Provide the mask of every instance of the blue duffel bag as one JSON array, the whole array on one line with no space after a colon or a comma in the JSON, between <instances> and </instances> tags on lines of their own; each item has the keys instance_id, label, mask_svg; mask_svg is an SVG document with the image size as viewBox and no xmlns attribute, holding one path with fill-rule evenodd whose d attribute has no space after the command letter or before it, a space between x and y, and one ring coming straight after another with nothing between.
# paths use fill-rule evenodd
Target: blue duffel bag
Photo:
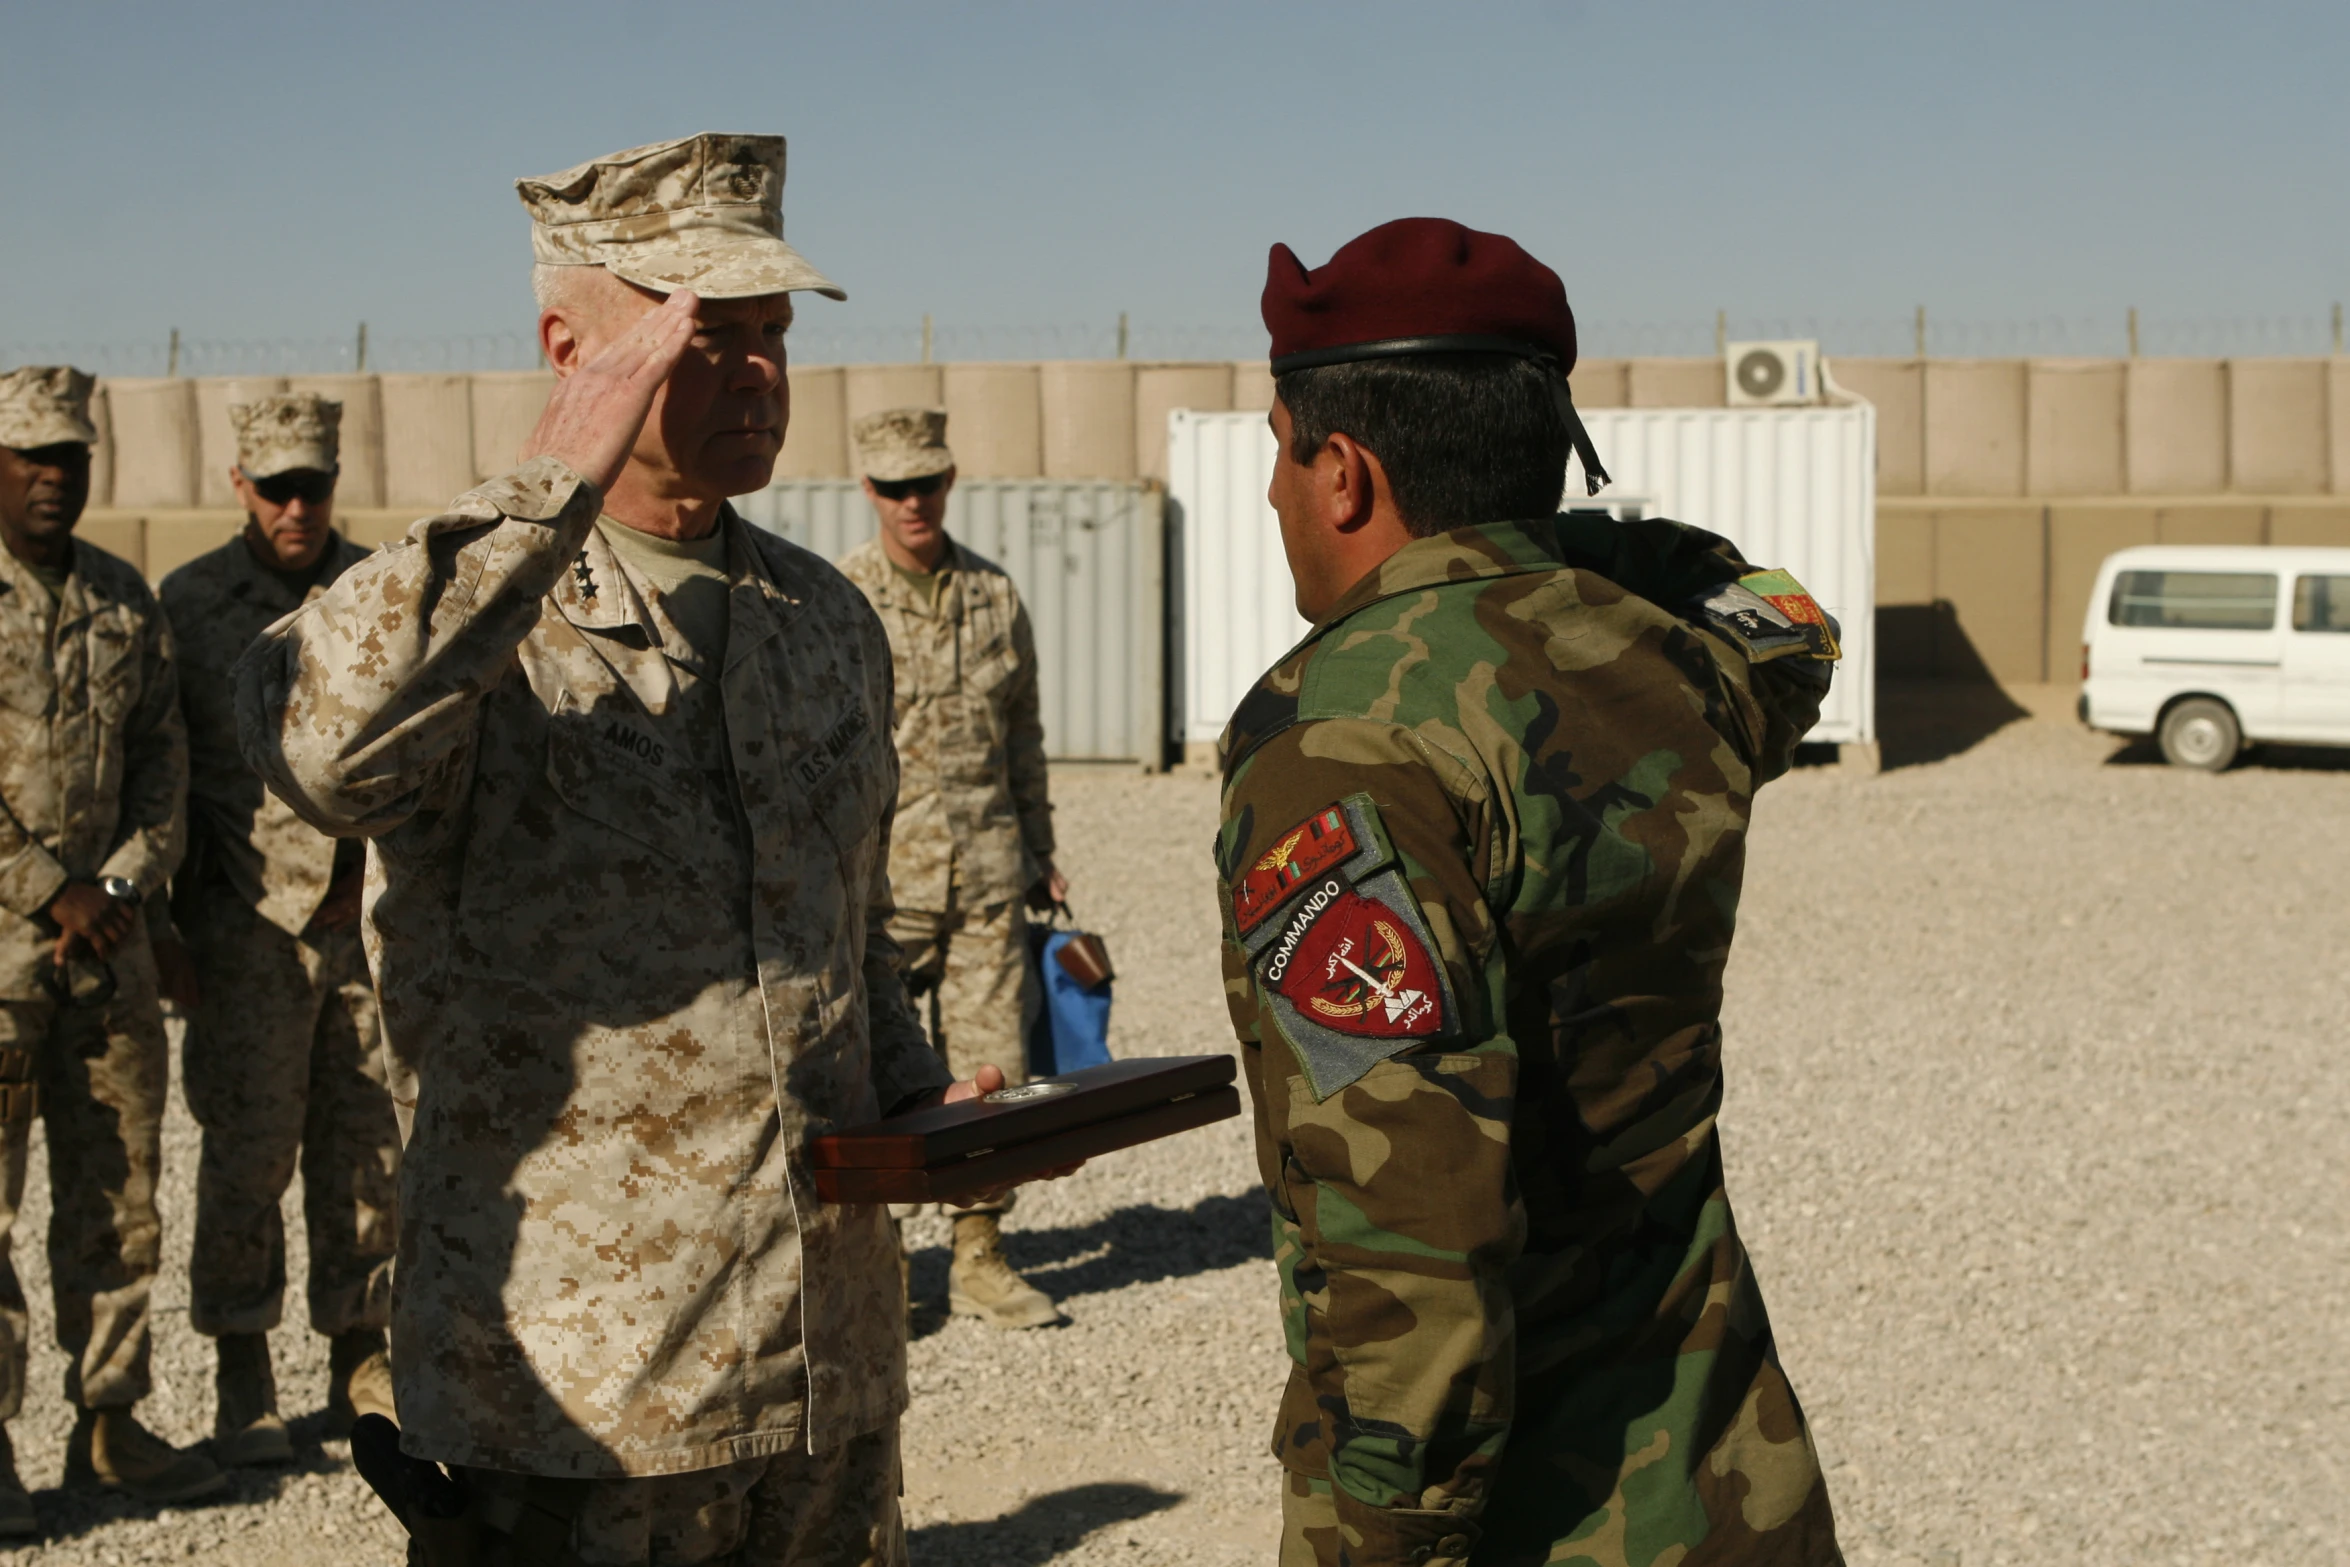
<instances>
[{"instance_id":1,"label":"blue duffel bag","mask_svg":"<svg viewBox=\"0 0 2350 1567\"><path fill-rule=\"evenodd\" d=\"M1108 1037L1113 977L1103 945L1097 936L1051 922L1030 926L1029 943L1042 1001L1028 1035L1027 1054L1031 1076L1056 1075L1111 1062ZM1068 916L1064 905L1054 910L1055 922Z\"/></svg>"}]
</instances>

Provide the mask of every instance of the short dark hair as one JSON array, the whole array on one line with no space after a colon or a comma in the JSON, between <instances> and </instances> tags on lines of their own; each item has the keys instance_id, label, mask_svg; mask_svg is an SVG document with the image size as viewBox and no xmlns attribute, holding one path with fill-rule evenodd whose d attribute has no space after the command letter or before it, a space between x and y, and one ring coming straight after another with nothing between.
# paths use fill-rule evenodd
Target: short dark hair
<instances>
[{"instance_id":1,"label":"short dark hair","mask_svg":"<svg viewBox=\"0 0 2350 1567\"><path fill-rule=\"evenodd\" d=\"M1559 510L1571 437L1548 367L1508 354L1464 352L1365 360L1292 371L1277 378L1276 393L1292 419L1290 457L1298 463L1310 463L1332 434L1343 432L1381 459L1400 518L1418 538L1479 523L1550 516Z\"/></svg>"}]
</instances>

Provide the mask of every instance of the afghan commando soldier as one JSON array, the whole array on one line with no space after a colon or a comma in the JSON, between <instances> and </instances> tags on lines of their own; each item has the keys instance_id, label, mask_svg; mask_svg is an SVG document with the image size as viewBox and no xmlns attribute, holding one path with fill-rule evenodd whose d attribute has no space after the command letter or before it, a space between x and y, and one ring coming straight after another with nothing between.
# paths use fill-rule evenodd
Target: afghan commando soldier
<instances>
[{"instance_id":1,"label":"afghan commando soldier","mask_svg":"<svg viewBox=\"0 0 2350 1567\"><path fill-rule=\"evenodd\" d=\"M880 524L877 537L849 552L839 567L873 605L887 633L895 674L895 734L901 776L889 868L897 910L889 931L903 952L908 990L932 998L935 1042L958 1077L992 1064L1014 1085L1025 1081L1025 1038L1041 1002L1030 964L1026 907L1047 908L1065 898L1068 884L1055 869L1033 630L1017 589L1003 569L948 536L943 521L956 472L943 409L899 408L867 415L851 431L862 483ZM971 1206L955 1219L949 1309L1009 1330L1045 1326L1061 1320L1053 1301L1014 1272L1000 1248L1000 1223L1011 1198Z\"/></svg>"},{"instance_id":2,"label":"afghan commando soldier","mask_svg":"<svg viewBox=\"0 0 2350 1567\"><path fill-rule=\"evenodd\" d=\"M1673 522L1555 514L1571 448L1595 490L1605 477L1566 392L1577 340L1560 279L1507 238L1416 218L1364 233L1315 272L1275 245L1263 303L1277 381L1270 494L1308 634L1242 701L1223 740L1222 888L1227 989L1253 1094L1293 1368L1273 1443L1287 1474L1284 1564L1650 1567L1729 1563L1819 1567L1840 1561L1822 1472L1728 1205L1715 1120L1723 1089L1719 1015L1754 789L1786 768L1827 687L1836 650L1833 623L1786 573L1754 570L1726 541Z\"/></svg>"},{"instance_id":3,"label":"afghan commando soldier","mask_svg":"<svg viewBox=\"0 0 2350 1567\"><path fill-rule=\"evenodd\" d=\"M161 893L181 856L188 764L170 630L134 566L73 536L90 491L92 377L66 367L29 367L0 374L0 787L0 1421L22 1408L29 1350L26 1300L8 1255L25 1184L33 1118L45 1125L52 1206L48 1250L58 1335L66 1358L65 1395L80 1408L68 1451L65 1482L119 1488L149 1502L181 1501L220 1489L226 1477L202 1454L175 1450L136 1421L132 1407L150 1391L150 1298L159 1258L160 1222L155 1200L168 1077L167 1050L143 905ZM0 1430L0 1535L34 1533L35 1511Z\"/></svg>"},{"instance_id":4,"label":"afghan commando soldier","mask_svg":"<svg viewBox=\"0 0 2350 1567\"><path fill-rule=\"evenodd\" d=\"M727 499L767 485L786 427L785 339L795 291L841 292L782 238L783 138L708 134L622 152L519 185L531 219L541 344L558 383L520 464L354 566L263 636L236 671L243 746L274 792L318 830L371 840L365 927L404 1133L391 1359L405 1455L454 1470L384 1485L424 1562L903 1564L897 1425L907 1394L898 1261L884 1207L819 1202L808 1158L811 1138L889 1113L1001 1087L999 1073L954 1085L906 999L889 935L888 836L897 791L888 642L864 598L821 558L747 524ZM384 1427L363 1418L354 1443L373 1452Z\"/></svg>"},{"instance_id":5,"label":"afghan commando soldier","mask_svg":"<svg viewBox=\"0 0 2350 1567\"><path fill-rule=\"evenodd\" d=\"M173 909L188 949L158 941L159 962L194 1014L183 1056L183 1088L203 1134L197 1186L190 1321L217 1344L215 1452L232 1465L289 1461L294 1454L277 1405L267 1334L281 1321L286 1266L280 1204L298 1164L302 1168L311 1327L330 1338L329 1424L340 1434L361 1412L392 1412L386 1347L399 1137L384 1077L376 1002L358 932L364 842L326 837L268 792L239 752L232 675L238 656L270 625L330 586L367 553L333 530L341 405L309 393L230 406L238 451L231 479L248 515L242 536L168 575L159 592L180 641L180 697L191 750L189 853L173 885Z\"/></svg>"}]
</instances>

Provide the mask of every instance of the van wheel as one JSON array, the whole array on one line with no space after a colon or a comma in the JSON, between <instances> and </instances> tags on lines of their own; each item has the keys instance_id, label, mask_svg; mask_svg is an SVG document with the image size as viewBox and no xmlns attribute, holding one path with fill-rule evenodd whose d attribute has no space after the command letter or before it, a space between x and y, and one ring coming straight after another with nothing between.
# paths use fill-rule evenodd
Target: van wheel
<instances>
[{"instance_id":1,"label":"van wheel","mask_svg":"<svg viewBox=\"0 0 2350 1567\"><path fill-rule=\"evenodd\" d=\"M2236 759L2242 747L2241 729L2234 714L2224 702L2207 698L2193 698L2178 703L2165 715L2158 735L2162 753L2169 764L2212 772L2225 771Z\"/></svg>"}]
</instances>

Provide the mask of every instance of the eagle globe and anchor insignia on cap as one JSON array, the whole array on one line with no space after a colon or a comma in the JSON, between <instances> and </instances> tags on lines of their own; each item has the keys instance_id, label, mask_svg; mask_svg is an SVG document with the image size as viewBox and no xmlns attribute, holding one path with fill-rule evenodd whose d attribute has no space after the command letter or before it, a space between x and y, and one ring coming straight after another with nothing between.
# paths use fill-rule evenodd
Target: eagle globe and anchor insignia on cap
<instances>
[{"instance_id":1,"label":"eagle globe and anchor insignia on cap","mask_svg":"<svg viewBox=\"0 0 2350 1567\"><path fill-rule=\"evenodd\" d=\"M1450 986L1425 920L1369 797L1358 793L1325 808L1280 834L1231 889L1235 924L1274 1020L1291 1043L1317 1098L1326 1098L1413 1043L1450 1032L1455 1011Z\"/></svg>"}]
</instances>

